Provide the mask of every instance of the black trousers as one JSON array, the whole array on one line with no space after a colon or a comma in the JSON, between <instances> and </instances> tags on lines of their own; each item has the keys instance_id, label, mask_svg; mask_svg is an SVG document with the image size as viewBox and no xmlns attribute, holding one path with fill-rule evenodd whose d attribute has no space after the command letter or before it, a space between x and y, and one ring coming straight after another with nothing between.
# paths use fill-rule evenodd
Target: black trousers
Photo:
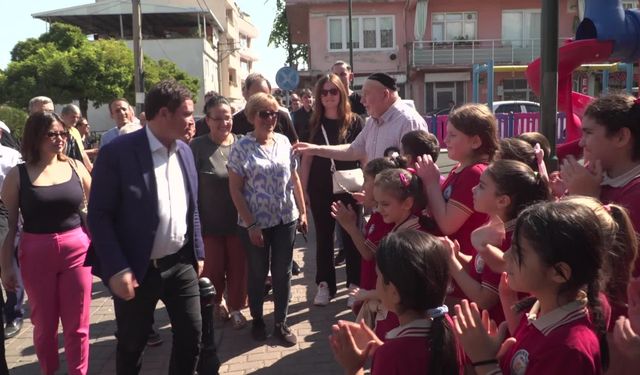
<instances>
[{"instance_id":1,"label":"black trousers","mask_svg":"<svg viewBox=\"0 0 640 375\"><path fill-rule=\"evenodd\" d=\"M361 216L361 208L357 205L355 200L348 194L339 194L335 195L328 191L318 191L310 190L308 193L315 227L316 239L316 283L327 282L331 295L334 296L337 290L336 281L336 276L334 262L334 232L336 223L331 214L331 204L335 201L342 201L346 206L351 205L358 215L358 222ZM359 285L360 281L360 277L361 257L350 236L343 230L343 245L345 253L346 263L347 285L352 284Z\"/></svg>"},{"instance_id":2,"label":"black trousers","mask_svg":"<svg viewBox=\"0 0 640 375\"><path fill-rule=\"evenodd\" d=\"M142 356L153 321L153 315L158 300L162 300L166 307L172 326L173 337L170 364L168 373L172 375L189 375L195 372L199 354L199 346L202 329L198 280L196 271L191 263L187 261L181 261L163 271L150 266L144 280L135 291L135 298L127 301L114 297L114 301L117 326L117 340L116 371L118 375L134 375L139 373L142 362Z\"/></svg>"}]
</instances>

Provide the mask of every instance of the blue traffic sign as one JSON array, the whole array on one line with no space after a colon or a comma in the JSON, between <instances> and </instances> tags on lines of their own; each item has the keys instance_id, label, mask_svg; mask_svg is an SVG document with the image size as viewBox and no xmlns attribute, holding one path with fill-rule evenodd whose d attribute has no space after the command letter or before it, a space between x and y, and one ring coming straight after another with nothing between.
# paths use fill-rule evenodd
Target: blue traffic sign
<instances>
[{"instance_id":1,"label":"blue traffic sign","mask_svg":"<svg viewBox=\"0 0 640 375\"><path fill-rule=\"evenodd\" d=\"M294 90L298 87L300 80L299 73L295 68L289 67L283 67L278 70L276 74L276 82L279 88L283 90Z\"/></svg>"}]
</instances>

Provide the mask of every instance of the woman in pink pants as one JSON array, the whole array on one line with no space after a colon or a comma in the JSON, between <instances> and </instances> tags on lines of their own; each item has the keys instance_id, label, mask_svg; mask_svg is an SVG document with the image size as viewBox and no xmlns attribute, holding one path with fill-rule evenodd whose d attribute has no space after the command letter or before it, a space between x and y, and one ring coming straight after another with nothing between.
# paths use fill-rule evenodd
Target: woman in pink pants
<instances>
[{"instance_id":1,"label":"woman in pink pants","mask_svg":"<svg viewBox=\"0 0 640 375\"><path fill-rule=\"evenodd\" d=\"M65 351L68 367L68 374L87 374L89 350L89 325L92 277L90 268L83 265L90 240L82 227L79 209L90 190L90 177L83 165L67 158L64 153L69 135L62 122L55 113L37 113L30 116L26 123L23 136L22 153L25 163L12 168L4 180L1 197L9 213L9 232L2 247L0 258L3 283L7 290L15 290L16 276L11 266L14 254L12 248L16 234L18 214L23 215L23 232L20 239L19 258L24 284L31 307L31 320L34 326L34 344L42 373L47 375L55 373L59 366L57 338L58 320L62 321Z\"/></svg>"}]
</instances>

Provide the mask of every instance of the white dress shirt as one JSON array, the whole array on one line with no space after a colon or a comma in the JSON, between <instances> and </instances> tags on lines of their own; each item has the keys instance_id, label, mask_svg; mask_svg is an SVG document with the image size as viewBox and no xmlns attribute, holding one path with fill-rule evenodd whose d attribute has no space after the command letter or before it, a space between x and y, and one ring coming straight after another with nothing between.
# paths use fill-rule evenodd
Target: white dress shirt
<instances>
[{"instance_id":1,"label":"white dress shirt","mask_svg":"<svg viewBox=\"0 0 640 375\"><path fill-rule=\"evenodd\" d=\"M146 129L153 162L157 190L159 223L157 229L151 254L151 259L158 259L175 253L186 244L188 204L187 191L184 176L177 153L177 146L175 141L168 150L155 136L147 126Z\"/></svg>"}]
</instances>

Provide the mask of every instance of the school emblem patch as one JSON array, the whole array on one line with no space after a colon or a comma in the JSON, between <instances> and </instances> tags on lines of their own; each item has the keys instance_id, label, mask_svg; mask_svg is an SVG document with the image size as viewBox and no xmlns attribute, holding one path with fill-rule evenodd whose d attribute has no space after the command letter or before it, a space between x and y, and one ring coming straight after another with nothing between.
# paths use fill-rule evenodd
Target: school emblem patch
<instances>
[{"instance_id":1,"label":"school emblem patch","mask_svg":"<svg viewBox=\"0 0 640 375\"><path fill-rule=\"evenodd\" d=\"M485 263L484 258L483 260L482 256L478 255L479 256L476 256L474 264L477 274L482 274L484 269Z\"/></svg>"},{"instance_id":2,"label":"school emblem patch","mask_svg":"<svg viewBox=\"0 0 640 375\"><path fill-rule=\"evenodd\" d=\"M529 353L525 349L521 349L516 352L512 358L510 366L512 375L525 375L526 371L529 361Z\"/></svg>"},{"instance_id":3,"label":"school emblem patch","mask_svg":"<svg viewBox=\"0 0 640 375\"><path fill-rule=\"evenodd\" d=\"M443 195L445 201L448 201L451 196L453 188L453 187L454 186L450 185L444 190Z\"/></svg>"},{"instance_id":4,"label":"school emblem patch","mask_svg":"<svg viewBox=\"0 0 640 375\"><path fill-rule=\"evenodd\" d=\"M368 235L372 235L370 234L374 233L375 229L375 224L372 224L369 229L368 234Z\"/></svg>"}]
</instances>

